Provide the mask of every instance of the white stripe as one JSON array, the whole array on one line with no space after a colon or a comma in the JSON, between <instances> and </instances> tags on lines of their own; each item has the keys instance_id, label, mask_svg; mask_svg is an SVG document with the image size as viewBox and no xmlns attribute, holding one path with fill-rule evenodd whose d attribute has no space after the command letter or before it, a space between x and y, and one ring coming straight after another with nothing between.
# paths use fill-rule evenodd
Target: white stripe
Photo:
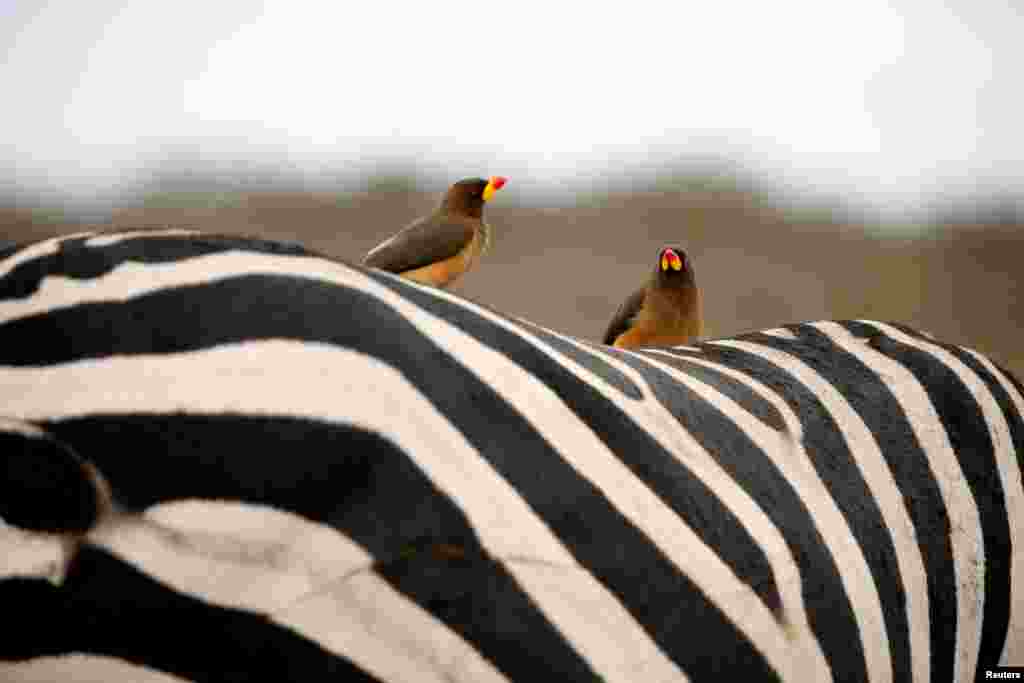
<instances>
[{"instance_id":1,"label":"white stripe","mask_svg":"<svg viewBox=\"0 0 1024 683\"><path fill-rule=\"evenodd\" d=\"M283 611L280 616L296 629L317 632L319 641L326 647L346 652L350 658L375 676L388 682L429 680L441 683L500 683L508 680L472 646L428 612L397 591L375 573L363 572L329 586Z\"/></svg>"},{"instance_id":2,"label":"white stripe","mask_svg":"<svg viewBox=\"0 0 1024 683\"><path fill-rule=\"evenodd\" d=\"M699 586L704 594L749 638L783 679L805 675L811 665L817 670L828 670L816 644L799 638L793 642L750 587L735 576L729 567L687 526L587 429L577 430L579 419L540 382L497 353L488 351L477 360L460 347L457 355L492 387L514 386L516 390L502 396L515 406L582 476L590 480L618 509L647 534L673 563ZM631 378L644 392L644 401L629 400L588 369L550 347L523 328L472 304L466 304L442 291L423 289L470 309L519 336L592 387L620 409L670 453L699 476L713 483L712 489L725 489L730 499L743 494L653 395L644 378L629 366L605 354L600 358ZM789 553L778 534L768 534L766 554ZM567 336L545 330L585 353L592 353L585 345ZM400 300L403 315L410 318L427 315ZM435 331L430 333L444 349L454 347ZM505 366L513 376L486 371ZM522 389L534 385L538 393L534 398ZM695 465L699 458L705 463L704 469ZM783 571L782 578L792 575Z\"/></svg>"},{"instance_id":3,"label":"white stripe","mask_svg":"<svg viewBox=\"0 0 1024 683\"><path fill-rule=\"evenodd\" d=\"M847 523L815 469L801 441L796 443L789 453L769 452L770 457L784 477L792 486L807 509L831 555L834 559L861 635L869 681L892 682L892 669L886 631L877 590L865 558ZM709 344L739 349L760 357L777 366L789 370L791 358L773 349L752 343L732 340L717 340ZM787 420L799 420L788 405L782 401L773 402Z\"/></svg>"},{"instance_id":4,"label":"white stripe","mask_svg":"<svg viewBox=\"0 0 1024 683\"><path fill-rule=\"evenodd\" d=\"M891 488L896 485L890 471L878 471L879 463L873 459L881 457L878 445L864 423L840 395L826 382L816 394L836 421L865 475L866 480L874 493L891 531L895 530L898 536L894 541L906 595L913 663L914 680L930 680L930 642L928 638L930 618L928 611L925 570L913 527L900 492ZM770 402L789 420L796 419L786 404L772 391L749 375L714 362L680 355L677 359L702 365L745 383ZM814 373L817 380L800 376L800 370L794 371L795 362L788 361L786 368L811 388L823 380ZM862 460L866 454L872 458L866 467ZM917 627L923 627L922 632L914 632ZM906 514L905 522L897 521Z\"/></svg>"},{"instance_id":5,"label":"white stripe","mask_svg":"<svg viewBox=\"0 0 1024 683\"><path fill-rule=\"evenodd\" d=\"M879 623L884 636L884 624L881 620L879 601L865 561L841 515L811 465L804 449L801 423L785 401L777 394L752 376L717 363L688 356L672 356L671 351L658 351L656 353L707 367L742 382L775 407L783 418L791 437L788 449L770 449L766 452L806 506L836 563L842 581L853 608L853 612L864 642L864 652L870 680L892 680L891 663L887 662L888 642L880 646L876 640L873 644L865 630L863 610L870 611L873 602L875 629ZM787 360L783 358L773 359L764 353L765 347L753 344L737 342L736 346L783 367ZM774 432L755 418L747 417L748 433L755 433L759 430ZM860 558L861 570L851 577L844 558ZM859 580L857 595L850 592L850 584ZM837 514L844 531L834 532ZM868 587L864 589L863 572L868 572L866 581ZM859 609L861 601L868 601L865 610ZM722 339L707 344L724 344Z\"/></svg>"},{"instance_id":6,"label":"white stripe","mask_svg":"<svg viewBox=\"0 0 1024 683\"><path fill-rule=\"evenodd\" d=\"M277 612L342 576L368 568L374 560L363 548L329 526L312 522L292 513L264 505L214 500L185 500L154 505L142 515L120 515L102 523L88 535L88 541L106 548L139 567L152 577L186 592L203 596L224 605ZM211 571L202 571L204 564L223 565Z\"/></svg>"},{"instance_id":7,"label":"white stripe","mask_svg":"<svg viewBox=\"0 0 1024 683\"><path fill-rule=\"evenodd\" d=\"M962 588L956 594L958 616L956 661L959 667L955 680L967 683L974 680L973 667L977 654L977 628L965 628L964 624L973 624L978 607L974 595L969 595L978 582L977 567L984 561L981 540L981 529L976 505L938 414L920 383L904 366L872 348L839 324L831 322L820 322L815 326L829 335L836 344L859 359L879 376L899 403L920 446L926 456L933 475L938 485L948 514L951 531L950 537L957 585Z\"/></svg>"},{"instance_id":8,"label":"white stripe","mask_svg":"<svg viewBox=\"0 0 1024 683\"><path fill-rule=\"evenodd\" d=\"M791 340L795 341L797 338L790 330L780 327L781 328L776 328L761 330L761 334L765 334L787 340Z\"/></svg>"},{"instance_id":9,"label":"white stripe","mask_svg":"<svg viewBox=\"0 0 1024 683\"><path fill-rule=\"evenodd\" d=\"M618 509L652 537L670 559L686 558L682 566L697 564L699 573L724 566L712 552L698 552L696 537L652 492L645 488L550 388L504 355L480 343L472 337L360 273L349 271L352 285L382 300L439 346L449 352L528 420L554 449L602 492ZM550 578L535 566L511 564L508 569L535 595L545 595L537 602L547 610L558 610L555 623L573 624L573 629L562 631L600 675L612 680L634 680L641 664L651 680L672 680L683 675L674 662L665 656L642 627L609 592L599 600L613 599L598 609L592 601L600 595L596 591L589 597L577 590L577 579L571 576L572 592L551 584ZM429 465L424 461L428 448L409 448L413 458L429 473ZM453 495L470 487L457 476L444 487ZM574 567L578 566L565 550L554 564ZM608 642L601 645L609 634L615 634L613 651L607 651ZM478 529L491 531L491 526L474 524ZM515 325L502 320L514 331L523 332ZM594 581L593 588L605 592L604 587Z\"/></svg>"},{"instance_id":10,"label":"white stripe","mask_svg":"<svg viewBox=\"0 0 1024 683\"><path fill-rule=\"evenodd\" d=\"M1015 452L1011 438L1006 448L997 451L997 459L1000 469L1001 482L1007 498L1007 512L1010 526L1013 551L1011 558L1011 586L1012 596L1007 638L1000 660L1001 665L1024 665L1024 560L1020 554L1023 547L1019 539L1024 521L1024 489L1022 489L1021 472L1018 459L1022 454ZM986 357L971 349L962 349L983 365L997 380L1008 394L1018 414L1024 417L1024 400L1012 382Z\"/></svg>"},{"instance_id":11,"label":"white stripe","mask_svg":"<svg viewBox=\"0 0 1024 683\"><path fill-rule=\"evenodd\" d=\"M498 557L521 557L575 568L574 559L513 488L490 467L440 413L396 369L359 353L315 343L265 341L221 346L210 350L170 355L116 357L34 368L0 368L0 383L9 394L8 412L21 418L56 419L92 414L191 412L297 416L359 425L386 435L413 458L441 490L449 494L466 513L488 551ZM536 571L513 564L508 569L532 595L541 608L599 674L610 681L628 681L640 664L645 663L660 681L682 675L631 616L605 588L584 571L572 574L572 592L568 597L537 580Z\"/></svg>"},{"instance_id":12,"label":"white stripe","mask_svg":"<svg viewBox=\"0 0 1024 683\"><path fill-rule=\"evenodd\" d=\"M218 254L177 263L172 270L148 267L134 274L111 273L90 283L95 297L124 296L130 282L148 282L157 287L212 279L230 273L281 273L319 279L352 286L375 295L391 305L438 342L441 347L459 349L455 356L469 359L472 367L489 369L482 379L493 387L515 386L519 391L510 398L521 412L541 427L542 433L560 452L575 459L577 467L605 493L616 492L612 501L626 516L651 519L641 526L655 537L664 552L706 589L729 594L733 599L724 601L727 608L737 603L734 595L750 589L734 578L730 587L723 578L730 575L716 555L696 542L696 538L662 502L641 484L546 386L501 355L488 349L453 327L424 312L390 290L337 263L306 257L267 256L251 254ZM667 675L679 673L624 609L617 605L618 618L633 625L618 629L620 634L632 633L634 656L628 647L608 648L601 637L591 634L592 646L567 635L592 662L605 660L605 664L595 667L613 678L612 672L630 673L636 661L661 662ZM477 312L496 323L529 339L515 324L454 298L453 302ZM671 416L663 416L666 427L676 436L682 432ZM633 414L640 425L649 423L649 411L641 409ZM414 440L406 450L418 457L426 453ZM532 339L535 344L559 362L559 355ZM382 414L387 415L395 401L381 403ZM448 490L457 491L468 487L454 481ZM430 288L422 290L443 298L446 293ZM182 397L183 406L190 401L187 390ZM595 464L599 454L604 464L599 470ZM694 544L703 550L699 556L693 552ZM578 625L593 630L592 624L582 623ZM765 624L772 623L765 609ZM477 528L488 529L487 524L476 524ZM388 433L388 426L381 426L381 432ZM577 367L577 374L588 374ZM622 655L612 655L620 648Z\"/></svg>"},{"instance_id":13,"label":"white stripe","mask_svg":"<svg viewBox=\"0 0 1024 683\"><path fill-rule=\"evenodd\" d=\"M894 547L906 602L906 618L908 623L914 681L930 681L930 617L927 596L927 578L923 559L915 530L905 500L873 434L858 414L836 388L794 355L779 351L768 352L770 347L761 346L770 357L810 389L835 421L874 499L878 505Z\"/></svg>"},{"instance_id":14,"label":"white stripe","mask_svg":"<svg viewBox=\"0 0 1024 683\"><path fill-rule=\"evenodd\" d=\"M832 677L828 662L807 620L799 568L782 534L759 505L718 463L693 437L686 435L690 442L685 463L733 513L762 548L771 566L781 598L784 613L792 628L791 636L796 639L788 655L793 663L789 680L828 680ZM752 390L773 401L780 400L749 377L735 372L707 360L675 355L670 350L646 349L644 355L632 354L668 374L675 380L691 389L745 433L765 453L789 453L802 439L801 426L795 418L787 421L787 429L783 434L767 427L738 404L711 386L671 366L654 360L651 355L659 355L711 368L733 377L751 386ZM760 649L766 645L755 640Z\"/></svg>"},{"instance_id":15,"label":"white stripe","mask_svg":"<svg viewBox=\"0 0 1024 683\"><path fill-rule=\"evenodd\" d=\"M168 229L148 229L99 234L85 241L85 246L92 248L98 248L107 247L121 242L140 238L188 236L201 236L205 234L198 230L190 229L166 228Z\"/></svg>"},{"instance_id":16,"label":"white stripe","mask_svg":"<svg viewBox=\"0 0 1024 683\"><path fill-rule=\"evenodd\" d=\"M828 668L817 642L808 629L802 629L806 622L796 564L778 531L753 500L654 396L643 375L610 354L601 354L599 358L625 375L643 390L644 400L623 399L618 391L607 387L602 380L567 357L555 358L613 402L708 487L737 517L759 543L772 564L787 617L793 616L797 619L790 634L782 631L761 600L724 564L714 570L687 569L686 559L675 557L674 561L756 646L783 680L795 676L799 679L810 674L827 676ZM592 353L588 346L570 337L549 331L547 332L585 353ZM672 541L655 536L658 525L648 531L663 549L673 549ZM695 535L686 545L691 548L706 548ZM728 398L715 393L707 396L715 403ZM778 434L773 434L773 444L780 445ZM549 354L555 352L532 339ZM647 358L637 355L641 359L653 363Z\"/></svg>"},{"instance_id":17,"label":"white stripe","mask_svg":"<svg viewBox=\"0 0 1024 683\"><path fill-rule=\"evenodd\" d=\"M242 251L232 251L201 255L187 260L164 263L124 262L102 276L84 279L53 275L43 279L35 293L28 298L0 301L0 323L87 303L121 302L172 287L210 283L238 276L261 272L304 277L303 263L307 261L317 263L321 273L333 264L321 259L298 256L274 256Z\"/></svg>"},{"instance_id":18,"label":"white stripe","mask_svg":"<svg viewBox=\"0 0 1024 683\"><path fill-rule=\"evenodd\" d=\"M47 438L46 432L37 426L30 423L14 420L0 416L0 432L12 433L31 438Z\"/></svg>"},{"instance_id":19,"label":"white stripe","mask_svg":"<svg viewBox=\"0 0 1024 683\"><path fill-rule=\"evenodd\" d=\"M52 238L31 244L17 251L5 259L0 260L0 278L5 277L19 266L30 261L48 256L57 252L61 243L65 241L94 235L96 232L86 231Z\"/></svg>"},{"instance_id":20,"label":"white stripe","mask_svg":"<svg viewBox=\"0 0 1024 683\"><path fill-rule=\"evenodd\" d=\"M192 683L187 679L181 678L162 671L145 667L112 657L74 653L64 655L38 658L22 662L0 662L0 679L6 683L53 683L57 681L71 683Z\"/></svg>"},{"instance_id":21,"label":"white stripe","mask_svg":"<svg viewBox=\"0 0 1024 683\"><path fill-rule=\"evenodd\" d=\"M319 642L325 649L343 656L384 681L417 680L445 683L451 681L507 683L506 679L471 646L439 620L396 591L369 568L373 559L365 550L329 526L314 523L290 513L265 506L207 501L185 501L152 507L144 517L124 518L104 525L89 538L166 585L215 604L268 614L275 622Z\"/></svg>"},{"instance_id":22,"label":"white stripe","mask_svg":"<svg viewBox=\"0 0 1024 683\"><path fill-rule=\"evenodd\" d=\"M755 393L776 407L785 404L779 396L765 385L750 375L709 359L687 355L675 355L674 352L685 347L673 347L669 348L651 348L643 349L644 357L659 356L708 368L746 385ZM725 394L719 394L715 388L668 365L658 364L683 382L692 382L691 387L705 386L723 399L731 401ZM788 414L782 411L781 415L784 419L786 432L789 436L787 440L801 442L803 438L803 427L798 419L787 420ZM751 419L751 413L737 403L731 402L739 410L736 420L745 424ZM756 424L761 424L761 420L757 418Z\"/></svg>"},{"instance_id":23,"label":"white stripe","mask_svg":"<svg viewBox=\"0 0 1024 683\"><path fill-rule=\"evenodd\" d=\"M1007 422L995 399L982 379L955 356L936 344L912 337L888 325L876 322L869 323L900 342L928 353L952 370L968 389L983 415L993 447L1008 517L1011 548L1024 548L1024 528L1015 520L1021 520L1024 513L1024 494L1021 487L1020 476L1014 456L1014 448ZM984 562L977 566L977 611L973 616L979 644L981 639L984 598ZM1011 588L1024 587L1024 577L1018 562L1011 562ZM969 671L973 675L977 660L976 650ZM1011 626L1013 622L1013 612L1011 608ZM965 589L970 587L960 583Z\"/></svg>"},{"instance_id":24,"label":"white stripe","mask_svg":"<svg viewBox=\"0 0 1024 683\"><path fill-rule=\"evenodd\" d=\"M56 584L63 575L65 558L62 536L29 532L17 527L10 525L0 518L0 580L11 577L44 578Z\"/></svg>"}]
</instances>

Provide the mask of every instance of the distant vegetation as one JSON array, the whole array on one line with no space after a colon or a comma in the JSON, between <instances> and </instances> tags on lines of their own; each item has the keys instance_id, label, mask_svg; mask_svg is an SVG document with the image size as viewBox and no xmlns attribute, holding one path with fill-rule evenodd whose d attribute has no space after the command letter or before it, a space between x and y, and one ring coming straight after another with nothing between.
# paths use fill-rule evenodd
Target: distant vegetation
<instances>
[{"instance_id":1,"label":"distant vegetation","mask_svg":"<svg viewBox=\"0 0 1024 683\"><path fill-rule=\"evenodd\" d=\"M991 354L1024 375L1024 218L1020 213L1021 200L1009 193L938 207L905 221L883 220L840 198L807 198L733 165L703 163L608 177L599 186L559 187L549 196L525 194L512 182L488 209L488 220L497 228L494 250L457 291L512 315L519 315L570 334L592 338L604 328L615 307L649 270L651 254L662 244L680 244L692 253L706 302L709 335L718 336L809 319L871 317L905 322ZM338 258L355 260L383 238L431 208L451 178L394 163L369 173L365 167L303 171L294 166L248 163L157 166L140 173L133 183L89 196L8 188L6 200L0 197L0 244L80 230L85 223L106 226L186 226L299 241Z\"/></svg>"},{"instance_id":2,"label":"distant vegetation","mask_svg":"<svg viewBox=\"0 0 1024 683\"><path fill-rule=\"evenodd\" d=\"M196 155L181 154L140 168L128 182L96 192L73 194L57 188L23 187L0 177L0 209L19 209L33 213L33 220L83 222L103 220L112 210L128 206L179 207L213 207L238 205L247 195L274 193L330 193L342 198L355 194L438 192L451 180L437 172L418 168L414 164L390 163L372 169L366 164L315 169L279 162L205 160ZM601 206L609 197L632 193L682 194L710 202L770 207L795 222L859 222L869 231L884 235L891 228L894 233L924 232L933 227L976 224L1024 225L1024 190L985 194L966 200L920 208L908 226L891 225L895 220L878 218L870 209L838 196L822 197L777 183L727 160L690 162L684 160L658 169L624 170L618 175L605 177L598 187L569 188L573 206ZM516 193L514 182L505 203L543 206L566 191L564 185L546 195L526 196Z\"/></svg>"}]
</instances>

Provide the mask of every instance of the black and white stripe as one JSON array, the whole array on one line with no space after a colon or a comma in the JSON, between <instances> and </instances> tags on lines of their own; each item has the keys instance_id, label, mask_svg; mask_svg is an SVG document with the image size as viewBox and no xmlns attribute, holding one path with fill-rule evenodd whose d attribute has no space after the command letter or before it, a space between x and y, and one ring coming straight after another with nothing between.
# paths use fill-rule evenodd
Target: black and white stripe
<instances>
[{"instance_id":1,"label":"black and white stripe","mask_svg":"<svg viewBox=\"0 0 1024 683\"><path fill-rule=\"evenodd\" d=\"M76 235L9 250L0 264L0 506L0 598L11 637L0 638L0 678L35 681L73 661L101 667L103 680L241 680L263 674L280 680L453 681L704 681L730 674L757 681L968 681L996 663L1024 664L1024 580L1015 550L1024 546L1022 386L988 358L900 326L867 321L806 323L673 349L626 352L568 337L440 291L318 256L295 245L171 230Z\"/></svg>"}]
</instances>

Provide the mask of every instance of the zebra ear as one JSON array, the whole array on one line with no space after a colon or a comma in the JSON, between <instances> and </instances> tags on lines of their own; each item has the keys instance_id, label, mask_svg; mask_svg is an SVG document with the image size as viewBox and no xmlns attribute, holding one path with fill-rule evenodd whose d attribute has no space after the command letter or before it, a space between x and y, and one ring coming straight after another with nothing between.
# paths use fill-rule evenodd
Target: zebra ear
<instances>
[{"instance_id":1,"label":"zebra ear","mask_svg":"<svg viewBox=\"0 0 1024 683\"><path fill-rule=\"evenodd\" d=\"M66 444L31 423L0 418L0 517L6 524L35 532L80 535L88 532L112 505L109 486L94 466L81 458Z\"/></svg>"}]
</instances>

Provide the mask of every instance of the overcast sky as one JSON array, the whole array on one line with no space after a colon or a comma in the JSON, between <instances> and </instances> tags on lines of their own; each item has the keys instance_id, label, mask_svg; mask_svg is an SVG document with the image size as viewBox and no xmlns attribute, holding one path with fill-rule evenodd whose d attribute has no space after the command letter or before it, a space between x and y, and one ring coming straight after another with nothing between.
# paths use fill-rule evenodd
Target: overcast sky
<instances>
[{"instance_id":1,"label":"overcast sky","mask_svg":"<svg viewBox=\"0 0 1024 683\"><path fill-rule=\"evenodd\" d=\"M202 153L212 158L255 158L309 165L412 158L444 175L507 173L523 188L553 188L642 162L652 166L676 156L729 156L808 188L852 194L889 206L913 204L941 193L969 192L974 186L1024 188L1023 21L1012 0L897 0L732 2L532 2L331 2L188 0L125 3L106 0L42 2L0 1L0 171L27 185L47 183L86 192L167 153L168 145L202 141Z\"/></svg>"}]
</instances>

